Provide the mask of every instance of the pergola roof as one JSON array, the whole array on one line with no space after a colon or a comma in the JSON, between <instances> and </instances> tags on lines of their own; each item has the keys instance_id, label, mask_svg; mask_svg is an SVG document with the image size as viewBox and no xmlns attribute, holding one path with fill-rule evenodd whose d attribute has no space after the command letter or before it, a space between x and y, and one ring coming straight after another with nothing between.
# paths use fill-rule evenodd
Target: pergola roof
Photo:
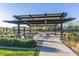
<instances>
[{"instance_id":1,"label":"pergola roof","mask_svg":"<svg viewBox=\"0 0 79 59\"><path fill-rule=\"evenodd\" d=\"M17 24L19 23L22 24L29 24L27 23L34 24L45 24L45 20L47 24L58 24L62 22L64 23L65 22L70 21L76 18L65 18L67 15L67 13L62 12L64 13L60 13L46 14L42 14L28 15L20 15L16 16L16 14L14 17L19 20L6 21L3 22L5 22Z\"/></svg>"},{"instance_id":2,"label":"pergola roof","mask_svg":"<svg viewBox=\"0 0 79 59\"><path fill-rule=\"evenodd\" d=\"M29 15L15 15L14 17L17 19L31 19L32 18L34 19L37 18L35 19L40 18L46 18L44 17L49 18L57 18L64 17L68 14L64 12L62 13L57 13L45 14L47 13L43 14L39 14Z\"/></svg>"},{"instance_id":3,"label":"pergola roof","mask_svg":"<svg viewBox=\"0 0 79 59\"><path fill-rule=\"evenodd\" d=\"M5 22L17 24L19 23L22 24L28 24L26 23L35 24L45 24L45 20L13 20L11 21L3 21ZM66 19L58 20L46 20L47 22L47 24L58 24L62 22L65 22L70 21L76 18L64 18Z\"/></svg>"}]
</instances>

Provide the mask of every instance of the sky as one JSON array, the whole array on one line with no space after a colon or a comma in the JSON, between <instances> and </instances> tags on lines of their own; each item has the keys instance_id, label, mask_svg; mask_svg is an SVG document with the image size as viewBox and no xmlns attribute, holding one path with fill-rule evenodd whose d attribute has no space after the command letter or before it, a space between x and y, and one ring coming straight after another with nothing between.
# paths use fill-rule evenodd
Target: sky
<instances>
[{"instance_id":1,"label":"sky","mask_svg":"<svg viewBox=\"0 0 79 59\"><path fill-rule=\"evenodd\" d=\"M15 15L23 15L36 14L50 13L58 13L67 12L68 14L67 18L68 17L75 17L76 19L75 20L70 22L70 24L78 24L79 26L79 4L75 3L68 3L70 4L66 3L3 3L5 4L1 3L0 4L0 27L9 27L16 26L16 25L3 22L5 20L16 20L16 19L12 17Z\"/></svg>"}]
</instances>

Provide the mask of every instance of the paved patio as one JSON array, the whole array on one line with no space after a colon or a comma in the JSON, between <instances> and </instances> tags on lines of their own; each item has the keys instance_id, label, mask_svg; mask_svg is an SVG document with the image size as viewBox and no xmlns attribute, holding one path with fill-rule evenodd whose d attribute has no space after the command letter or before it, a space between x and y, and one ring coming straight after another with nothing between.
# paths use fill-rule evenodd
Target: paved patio
<instances>
[{"instance_id":1,"label":"paved patio","mask_svg":"<svg viewBox=\"0 0 79 59\"><path fill-rule=\"evenodd\" d=\"M75 53L66 46L61 42L58 36L54 36L52 37L48 37L50 38L46 39L42 37L41 40L43 40L42 49L41 47L39 56L77 56Z\"/></svg>"}]
</instances>

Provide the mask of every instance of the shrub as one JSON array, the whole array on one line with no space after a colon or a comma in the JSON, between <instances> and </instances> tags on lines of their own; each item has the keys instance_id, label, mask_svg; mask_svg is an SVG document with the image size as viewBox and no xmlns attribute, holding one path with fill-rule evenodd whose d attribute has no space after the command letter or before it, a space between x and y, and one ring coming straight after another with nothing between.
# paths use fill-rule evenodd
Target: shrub
<instances>
[{"instance_id":1,"label":"shrub","mask_svg":"<svg viewBox=\"0 0 79 59\"><path fill-rule=\"evenodd\" d=\"M36 41L32 40L27 40L15 39L6 39L2 38L4 39L0 39L0 46L1 46L14 47L20 47L24 48L22 47L27 48L32 48L37 46L37 45Z\"/></svg>"}]
</instances>

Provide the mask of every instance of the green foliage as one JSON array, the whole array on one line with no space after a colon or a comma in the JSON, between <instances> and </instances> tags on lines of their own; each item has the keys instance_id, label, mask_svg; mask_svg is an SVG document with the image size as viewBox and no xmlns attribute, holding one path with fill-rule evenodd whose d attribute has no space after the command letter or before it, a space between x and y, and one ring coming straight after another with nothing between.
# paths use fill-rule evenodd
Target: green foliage
<instances>
[{"instance_id":1,"label":"green foliage","mask_svg":"<svg viewBox=\"0 0 79 59\"><path fill-rule=\"evenodd\" d=\"M0 46L4 46L13 47L20 47L24 48L22 47L27 48L33 48L37 46L37 45L36 41L32 40L28 40L27 42L27 40L15 39L8 39L4 38L6 39L2 38L4 39L0 39Z\"/></svg>"}]
</instances>

